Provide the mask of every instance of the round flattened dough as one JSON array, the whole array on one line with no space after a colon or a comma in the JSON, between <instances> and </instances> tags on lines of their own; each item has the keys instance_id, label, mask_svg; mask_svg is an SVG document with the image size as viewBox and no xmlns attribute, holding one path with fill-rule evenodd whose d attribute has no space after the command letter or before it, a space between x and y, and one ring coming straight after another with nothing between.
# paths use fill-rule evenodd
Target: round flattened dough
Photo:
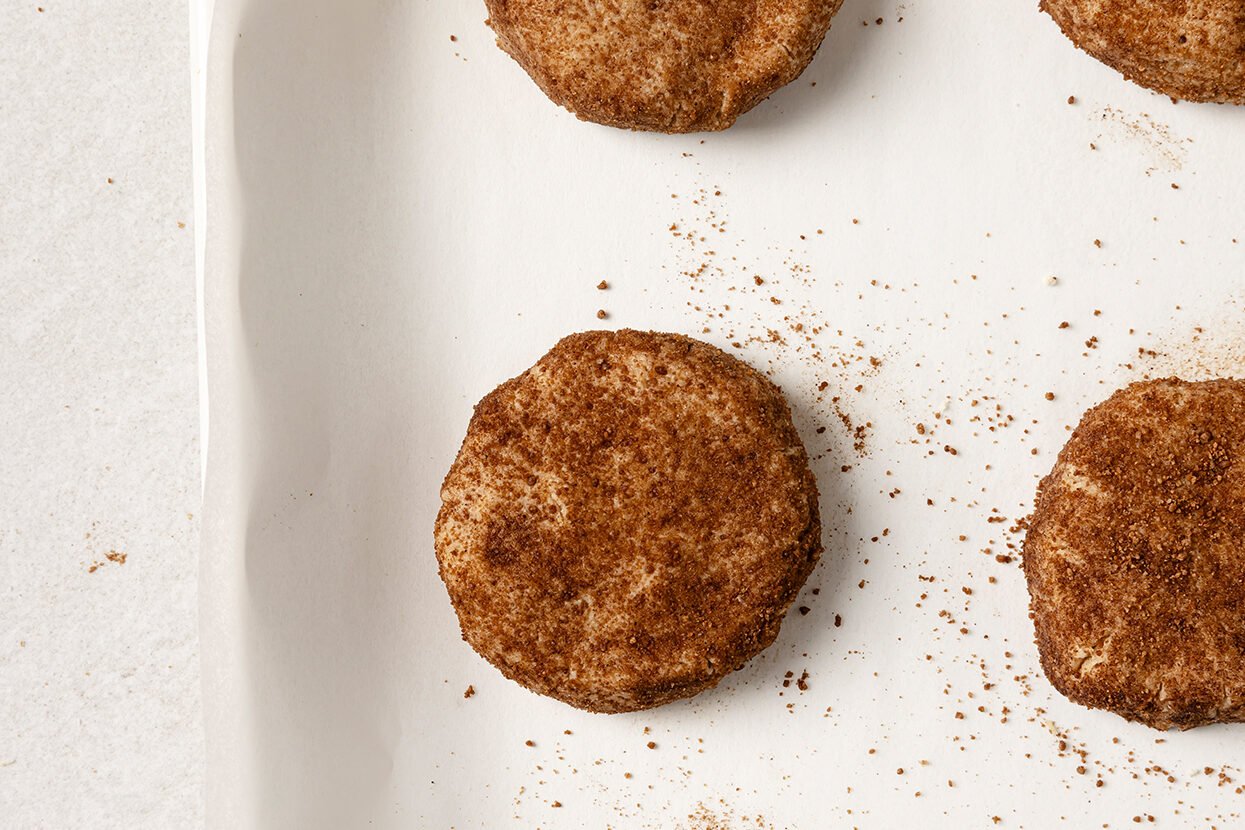
<instances>
[{"instance_id":1,"label":"round flattened dough","mask_svg":"<svg viewBox=\"0 0 1245 830\"><path fill-rule=\"evenodd\" d=\"M1189 101L1245 104L1245 0L1041 0L1041 6L1077 46L1138 84L1168 96Z\"/></svg>"},{"instance_id":2,"label":"round flattened dough","mask_svg":"<svg viewBox=\"0 0 1245 830\"><path fill-rule=\"evenodd\" d=\"M512 56L552 100L582 119L617 127L673 133L724 129L774 91L796 78L813 58L842 0L485 0L499 46Z\"/></svg>"},{"instance_id":3,"label":"round flattened dough","mask_svg":"<svg viewBox=\"0 0 1245 830\"><path fill-rule=\"evenodd\" d=\"M1222 380L1194 383L1171 379L1131 384L1085 414L1041 487L1023 553L1041 662L1053 686L1076 703L1106 710L1159 729L1245 720L1245 381Z\"/></svg>"},{"instance_id":4,"label":"round flattened dough","mask_svg":"<svg viewBox=\"0 0 1245 830\"><path fill-rule=\"evenodd\" d=\"M688 697L714 685L776 639L785 612L814 566L821 550L817 487L782 393L757 371L713 346L679 335L626 330L586 332L565 337L530 370L498 387L478 404L461 449L443 484L434 540L441 572L467 642L508 677L534 691L597 713L633 711Z\"/></svg>"}]
</instances>

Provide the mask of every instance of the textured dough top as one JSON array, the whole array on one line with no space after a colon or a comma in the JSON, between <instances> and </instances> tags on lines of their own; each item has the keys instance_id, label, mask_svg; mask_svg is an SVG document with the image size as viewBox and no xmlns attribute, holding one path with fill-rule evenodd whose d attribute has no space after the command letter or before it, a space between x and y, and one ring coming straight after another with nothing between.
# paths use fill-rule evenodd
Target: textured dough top
<instances>
[{"instance_id":1,"label":"textured dough top","mask_svg":"<svg viewBox=\"0 0 1245 830\"><path fill-rule=\"evenodd\" d=\"M1041 486L1024 553L1041 662L1053 684L1075 702L1110 710L1161 729L1245 718L1245 381L1224 380L1196 383L1169 379L1129 385L1086 414Z\"/></svg>"},{"instance_id":2,"label":"textured dough top","mask_svg":"<svg viewBox=\"0 0 1245 830\"><path fill-rule=\"evenodd\" d=\"M435 534L440 568L468 643L509 677L539 692L592 711L627 711L656 705L706 689L773 641L788 607L818 558L821 548L816 486L781 392L755 369L709 345L678 335L626 331L577 333L563 339L530 370L498 387L478 404L458 457L445 479Z\"/></svg>"},{"instance_id":3,"label":"textured dough top","mask_svg":"<svg viewBox=\"0 0 1245 830\"><path fill-rule=\"evenodd\" d=\"M729 128L735 118L799 75L815 54L842 0L486 0L492 26L498 37L498 44L518 62L551 99L586 120L621 127L675 133Z\"/></svg>"},{"instance_id":4,"label":"textured dough top","mask_svg":"<svg viewBox=\"0 0 1245 830\"><path fill-rule=\"evenodd\" d=\"M1169 96L1191 101L1245 104L1245 0L1042 0L1042 7L1076 45L1139 84Z\"/></svg>"}]
</instances>

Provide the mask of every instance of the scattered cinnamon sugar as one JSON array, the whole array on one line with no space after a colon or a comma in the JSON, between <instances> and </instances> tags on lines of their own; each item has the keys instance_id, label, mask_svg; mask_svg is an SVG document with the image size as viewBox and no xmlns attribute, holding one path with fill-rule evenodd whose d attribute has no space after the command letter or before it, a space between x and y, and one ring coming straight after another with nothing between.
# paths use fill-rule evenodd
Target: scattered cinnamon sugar
<instances>
[{"instance_id":1,"label":"scattered cinnamon sugar","mask_svg":"<svg viewBox=\"0 0 1245 830\"><path fill-rule=\"evenodd\" d=\"M678 825L678 830L775 830L774 826L760 815L748 816L740 816L726 806L724 802L719 801L720 808L714 810L702 803L686 817L686 822Z\"/></svg>"},{"instance_id":2,"label":"scattered cinnamon sugar","mask_svg":"<svg viewBox=\"0 0 1245 830\"><path fill-rule=\"evenodd\" d=\"M114 563L118 565L124 565L128 557L127 553L111 550L105 554L103 561L96 561L87 567L87 573L94 573L100 568L109 563Z\"/></svg>"},{"instance_id":3,"label":"scattered cinnamon sugar","mask_svg":"<svg viewBox=\"0 0 1245 830\"><path fill-rule=\"evenodd\" d=\"M1239 324L1242 307L1245 303L1245 295L1237 295L1227 299L1211 318L1200 320L1194 325L1178 328L1157 334L1152 347L1137 347L1138 365L1128 365L1144 379L1176 376L1186 380L1245 377L1245 334Z\"/></svg>"},{"instance_id":4,"label":"scattered cinnamon sugar","mask_svg":"<svg viewBox=\"0 0 1245 830\"><path fill-rule=\"evenodd\" d=\"M1193 140L1175 136L1168 125L1158 122L1147 114L1130 114L1116 108L1108 106L1096 111L1099 123L1105 132L1099 135L1099 139L1111 137L1123 140L1146 151L1148 164L1145 170L1145 175L1152 175L1156 172L1174 172L1182 169L1188 153L1188 146ZM1090 144L1091 149L1097 149L1095 143Z\"/></svg>"}]
</instances>

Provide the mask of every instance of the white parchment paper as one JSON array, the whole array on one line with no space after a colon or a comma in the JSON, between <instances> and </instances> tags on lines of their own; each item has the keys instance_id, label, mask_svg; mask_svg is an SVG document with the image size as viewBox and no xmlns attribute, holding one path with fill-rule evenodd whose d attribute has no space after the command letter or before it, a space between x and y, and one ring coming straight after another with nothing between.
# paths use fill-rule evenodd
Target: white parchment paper
<instances>
[{"instance_id":1,"label":"white parchment paper","mask_svg":"<svg viewBox=\"0 0 1245 830\"><path fill-rule=\"evenodd\" d=\"M211 826L223 828L770 827L1121 827L1152 816L1166 826L1231 826L1241 810L1240 730L1228 727L1165 735L1072 705L1050 690L1037 663L1016 549L1035 486L1084 408L1146 373L1238 373L1245 266L1245 110L1174 103L1133 86L1077 51L1028 3L848 0L811 69L724 134L674 137L627 133L582 123L551 104L493 43L482 4L391 0L218 0L210 17L205 106L207 229L204 294L210 413L202 614ZM464 644L436 571L431 534L440 480L458 448L475 400L534 361L564 333L603 325L685 331L725 347L771 373L790 397L823 491L826 554L774 646L716 689L693 700L646 713L607 717L581 713L508 683Z\"/></svg>"}]
</instances>

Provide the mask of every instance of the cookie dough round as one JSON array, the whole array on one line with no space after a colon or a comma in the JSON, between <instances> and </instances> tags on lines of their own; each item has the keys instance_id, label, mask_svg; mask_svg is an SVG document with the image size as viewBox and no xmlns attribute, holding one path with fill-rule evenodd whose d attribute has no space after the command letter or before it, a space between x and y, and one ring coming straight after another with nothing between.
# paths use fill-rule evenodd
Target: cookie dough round
<instances>
[{"instance_id":1,"label":"cookie dough round","mask_svg":"<svg viewBox=\"0 0 1245 830\"><path fill-rule=\"evenodd\" d=\"M1031 608L1042 665L1053 686L1076 703L1108 710L1159 729L1245 720L1245 381L1221 380L1194 383L1168 379L1132 384L1087 412L1039 489L1035 513L1024 545L1024 565L1032 600Z\"/></svg>"},{"instance_id":2,"label":"cookie dough round","mask_svg":"<svg viewBox=\"0 0 1245 830\"><path fill-rule=\"evenodd\" d=\"M1042 0L1041 6L1077 46L1134 82L1171 97L1190 101L1245 104L1245 3L1240 0L1065 0Z\"/></svg>"},{"instance_id":3,"label":"cookie dough round","mask_svg":"<svg viewBox=\"0 0 1245 830\"><path fill-rule=\"evenodd\" d=\"M528 0L485 0L499 46L518 62L551 99L582 119L616 127L672 133L721 130L779 88L795 79L813 58L842 0Z\"/></svg>"},{"instance_id":4,"label":"cookie dough round","mask_svg":"<svg viewBox=\"0 0 1245 830\"><path fill-rule=\"evenodd\" d=\"M566 337L530 369L489 393L477 406L463 445L442 486L434 543L441 571L467 643L510 678L534 691L592 712L625 712L656 706L706 690L774 641L785 613L821 554L818 494L806 454L780 390L758 372L715 347L680 335L625 330L584 332Z\"/></svg>"}]
</instances>

